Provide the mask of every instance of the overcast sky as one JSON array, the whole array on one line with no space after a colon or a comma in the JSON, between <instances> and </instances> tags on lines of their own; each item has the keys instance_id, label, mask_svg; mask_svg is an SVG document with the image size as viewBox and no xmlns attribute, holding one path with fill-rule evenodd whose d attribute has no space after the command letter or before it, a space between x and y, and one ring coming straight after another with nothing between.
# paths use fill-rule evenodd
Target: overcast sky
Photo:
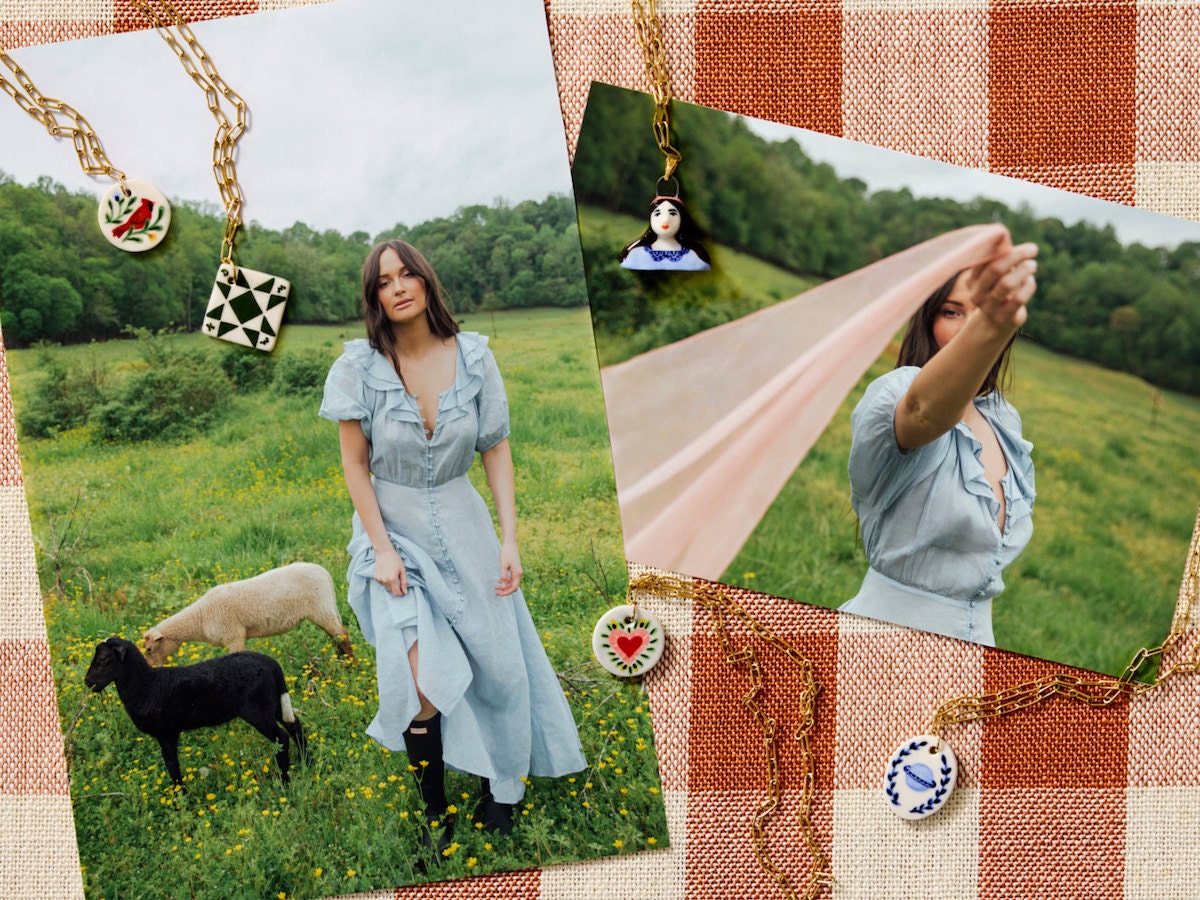
<instances>
[{"instance_id":1,"label":"overcast sky","mask_svg":"<svg viewBox=\"0 0 1200 900\"><path fill-rule=\"evenodd\" d=\"M966 201L980 196L998 200L1015 209L1023 202L1028 204L1037 216L1057 218L1069 224L1079 221L1113 225L1122 243L1140 242L1148 246L1173 246L1184 241L1200 241L1200 223L1150 212L968 168L952 165L783 125L747 118L746 123L754 131L770 141L782 141L794 137L810 157L831 164L840 177L856 177L867 183L871 191L907 187L917 196L944 197Z\"/></svg>"},{"instance_id":2,"label":"overcast sky","mask_svg":"<svg viewBox=\"0 0 1200 900\"><path fill-rule=\"evenodd\" d=\"M279 229L300 221L317 230L367 231L373 236L399 222L412 224L452 213L459 206L505 199L512 203L571 191L564 136L541 0L340 0L334 3L194 24L193 29L227 83L250 105L251 126L238 145L237 167L245 198L244 219ZM199 90L157 32L151 31L19 49L11 53L44 95L72 104L90 120L112 162L131 177L150 181L171 199L219 201L210 161L216 125ZM99 192L112 182L82 174L69 139L56 140L5 96L0 97L0 169L24 185L45 174L68 188Z\"/></svg>"}]
</instances>

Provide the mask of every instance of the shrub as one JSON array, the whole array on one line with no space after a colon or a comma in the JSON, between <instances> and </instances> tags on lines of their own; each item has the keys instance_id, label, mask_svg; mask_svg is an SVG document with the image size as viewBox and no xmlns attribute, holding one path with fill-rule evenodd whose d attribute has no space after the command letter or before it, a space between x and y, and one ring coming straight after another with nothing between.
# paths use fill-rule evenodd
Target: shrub
<instances>
[{"instance_id":1,"label":"shrub","mask_svg":"<svg viewBox=\"0 0 1200 900\"><path fill-rule=\"evenodd\" d=\"M206 429L218 418L232 392L231 381L208 354L200 351L184 351L165 358L128 378L114 393L112 399L95 410L92 417L100 437L110 440L136 441L157 439L174 440Z\"/></svg>"},{"instance_id":2,"label":"shrub","mask_svg":"<svg viewBox=\"0 0 1200 900\"><path fill-rule=\"evenodd\" d=\"M281 394L317 394L321 392L332 361L327 352L316 347L302 351L284 354L275 367L275 376L272 385L274 390Z\"/></svg>"},{"instance_id":3,"label":"shrub","mask_svg":"<svg viewBox=\"0 0 1200 900\"><path fill-rule=\"evenodd\" d=\"M230 345L220 359L221 368L238 391L244 393L252 393L263 389L270 385L275 375L275 359L272 355L250 348L234 345Z\"/></svg>"},{"instance_id":4,"label":"shrub","mask_svg":"<svg viewBox=\"0 0 1200 900\"><path fill-rule=\"evenodd\" d=\"M50 358L45 364L45 373L33 389L28 408L21 413L19 420L23 432L30 437L42 438L86 423L93 408L103 402L108 388L108 373L94 358L89 362L71 367L61 360Z\"/></svg>"}]
</instances>

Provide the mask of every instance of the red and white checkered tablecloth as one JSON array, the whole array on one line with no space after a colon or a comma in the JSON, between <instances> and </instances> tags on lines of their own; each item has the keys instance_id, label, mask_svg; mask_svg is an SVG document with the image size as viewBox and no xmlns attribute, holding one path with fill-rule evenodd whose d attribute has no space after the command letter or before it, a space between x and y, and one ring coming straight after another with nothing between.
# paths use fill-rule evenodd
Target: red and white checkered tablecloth
<instances>
[{"instance_id":1,"label":"red and white checkered tablecloth","mask_svg":"<svg viewBox=\"0 0 1200 900\"><path fill-rule=\"evenodd\" d=\"M1133 0L660 0L676 97L1200 220L1200 2ZM900 740L924 728L936 704L950 696L978 694L1061 669L1050 664L737 590L730 592L764 625L811 657L821 688L813 746L816 757L815 825L836 879L833 898L1042 898L1200 898L1200 677L1179 679L1135 701L1097 711L1056 699L1005 719L954 727L950 735L965 772L946 810L916 826L887 813L878 792L884 761ZM722 660L707 611L680 601L644 597L672 637L662 662L648 677L671 836L670 850L380 893L403 898L774 898L781 890L757 866L748 836L753 811L764 795L761 737L740 702L748 677ZM0 897L67 898L83 893L7 377L0 351ZM646 89L627 0L545 0L568 141L573 148L591 80ZM0 0L0 44L9 48L127 30L136 23L125 0ZM782 740L784 805L771 822L768 848L796 885L804 884L809 866L796 815L796 744ZM786 736L794 730L796 669L762 641L734 625L735 641L756 644L767 666L766 704ZM290 0L189 0L179 5L191 20L297 5Z\"/></svg>"}]
</instances>

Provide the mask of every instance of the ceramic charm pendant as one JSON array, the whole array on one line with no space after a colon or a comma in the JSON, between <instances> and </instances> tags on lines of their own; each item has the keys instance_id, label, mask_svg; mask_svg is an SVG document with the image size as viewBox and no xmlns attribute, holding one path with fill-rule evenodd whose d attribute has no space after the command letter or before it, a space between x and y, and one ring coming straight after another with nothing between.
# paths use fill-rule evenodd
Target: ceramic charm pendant
<instances>
[{"instance_id":1,"label":"ceramic charm pendant","mask_svg":"<svg viewBox=\"0 0 1200 900\"><path fill-rule=\"evenodd\" d=\"M171 207L165 196L149 183L133 179L128 179L102 192L98 209L99 226L106 239L116 247L131 252L142 252L158 246L166 235L171 219Z\"/></svg>"},{"instance_id":2,"label":"ceramic charm pendant","mask_svg":"<svg viewBox=\"0 0 1200 900\"><path fill-rule=\"evenodd\" d=\"M626 246L620 255L620 265L625 268L639 270L688 271L704 271L710 268L709 255L700 240L695 226L678 196L659 195L651 202L648 215L649 221L646 231L637 239Z\"/></svg>"},{"instance_id":3,"label":"ceramic charm pendant","mask_svg":"<svg viewBox=\"0 0 1200 900\"><path fill-rule=\"evenodd\" d=\"M203 332L211 337L269 352L273 349L279 332L291 286L287 280L222 261L212 289L203 324Z\"/></svg>"},{"instance_id":4,"label":"ceramic charm pendant","mask_svg":"<svg viewBox=\"0 0 1200 900\"><path fill-rule=\"evenodd\" d=\"M889 808L897 815L906 820L920 820L940 810L955 788L958 775L958 764L954 752L947 742L933 735L920 735L902 744L890 757L884 781L884 788Z\"/></svg>"},{"instance_id":5,"label":"ceramic charm pendant","mask_svg":"<svg viewBox=\"0 0 1200 900\"><path fill-rule=\"evenodd\" d=\"M640 675L655 665L661 656L665 645L665 636L660 623L653 614L631 605L621 605L609 610L598 622L593 631L593 651L601 666L614 675L632 677Z\"/></svg>"}]
</instances>

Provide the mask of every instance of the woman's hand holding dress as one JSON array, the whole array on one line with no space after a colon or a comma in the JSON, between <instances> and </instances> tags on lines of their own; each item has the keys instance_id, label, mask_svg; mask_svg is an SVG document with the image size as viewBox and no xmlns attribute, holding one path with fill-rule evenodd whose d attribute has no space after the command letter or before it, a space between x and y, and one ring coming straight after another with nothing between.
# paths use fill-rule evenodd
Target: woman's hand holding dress
<instances>
[{"instance_id":1,"label":"woman's hand holding dress","mask_svg":"<svg viewBox=\"0 0 1200 900\"><path fill-rule=\"evenodd\" d=\"M373 575L374 579L390 591L393 595L402 596L407 593L407 581L405 567L401 556L393 549L387 549L377 555Z\"/></svg>"}]
</instances>

